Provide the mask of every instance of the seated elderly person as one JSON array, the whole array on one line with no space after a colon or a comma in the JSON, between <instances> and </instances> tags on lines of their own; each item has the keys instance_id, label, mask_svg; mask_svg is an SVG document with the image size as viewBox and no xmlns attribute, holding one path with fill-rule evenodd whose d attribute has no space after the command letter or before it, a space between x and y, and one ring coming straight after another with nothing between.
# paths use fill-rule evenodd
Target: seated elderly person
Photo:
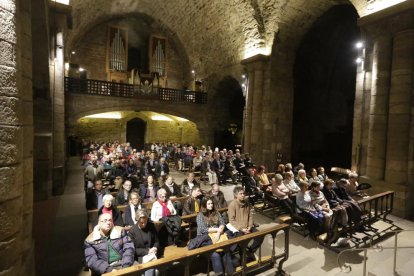
<instances>
[{"instance_id":1,"label":"seated elderly person","mask_svg":"<svg viewBox=\"0 0 414 276\"><path fill-rule=\"evenodd\" d=\"M201 199L202 195L201 190L199 186L193 186L193 187L190 192L190 197L184 202L183 207L183 215L187 215L195 213L198 213L200 209Z\"/></svg>"},{"instance_id":2,"label":"seated elderly person","mask_svg":"<svg viewBox=\"0 0 414 276\"><path fill-rule=\"evenodd\" d=\"M157 193L158 199L153 203L151 211L151 221L156 222L165 217L172 215L176 215L178 213L177 212L171 200L167 199L167 193L165 189L161 188L162 189L159 189Z\"/></svg>"},{"instance_id":3,"label":"seated elderly person","mask_svg":"<svg viewBox=\"0 0 414 276\"><path fill-rule=\"evenodd\" d=\"M317 210L312 203L312 199L309 192L308 187L309 187L307 181L301 181L298 185L300 189L296 196L296 204L298 208L297 212L302 215L307 222L308 228L310 232L311 239L316 239L316 235L321 231L324 216L322 212Z\"/></svg>"},{"instance_id":4,"label":"seated elderly person","mask_svg":"<svg viewBox=\"0 0 414 276\"><path fill-rule=\"evenodd\" d=\"M160 245L157 232L153 222L148 220L148 214L145 209L141 209L135 212L135 219L136 223L133 225L128 234L134 244L135 250L135 258L140 264L157 259L159 257L158 253L160 252ZM145 276L152 276L156 275L155 269L150 269L145 272Z\"/></svg>"},{"instance_id":5,"label":"seated elderly person","mask_svg":"<svg viewBox=\"0 0 414 276\"><path fill-rule=\"evenodd\" d=\"M130 193L129 198L129 205L125 208L124 215L124 224L128 230L134 225L136 224L135 215L135 214L137 210L142 209L141 203L141 199L138 193L139 192L134 191Z\"/></svg>"},{"instance_id":6,"label":"seated elderly person","mask_svg":"<svg viewBox=\"0 0 414 276\"><path fill-rule=\"evenodd\" d=\"M223 208L228 207L228 205L225 199L224 194L221 190L220 192L220 187L218 184L214 184L213 183L212 188L207 194L213 201L215 208L219 209Z\"/></svg>"},{"instance_id":7,"label":"seated elderly person","mask_svg":"<svg viewBox=\"0 0 414 276\"><path fill-rule=\"evenodd\" d=\"M299 187L294 180L294 176L292 172L290 171L284 173L284 178L283 182L285 185L289 190L291 194L295 194L295 193L299 192L300 188Z\"/></svg>"},{"instance_id":8,"label":"seated elderly person","mask_svg":"<svg viewBox=\"0 0 414 276\"><path fill-rule=\"evenodd\" d=\"M199 186L198 182L195 180L194 173L189 173L186 179L183 181L182 186L182 193L187 195L191 195L190 194L191 189L195 186Z\"/></svg>"},{"instance_id":9,"label":"seated elderly person","mask_svg":"<svg viewBox=\"0 0 414 276\"><path fill-rule=\"evenodd\" d=\"M131 266L134 261L134 244L128 236L123 228L118 226L114 226L111 215L108 213L104 213L99 216L98 225L94 228L92 233L88 235L84 242L84 248L86 263L91 270L93 275L99 275L119 269Z\"/></svg>"},{"instance_id":10,"label":"seated elderly person","mask_svg":"<svg viewBox=\"0 0 414 276\"><path fill-rule=\"evenodd\" d=\"M348 194L352 196L361 196L361 194L359 190L357 189L359 185L358 180L358 174L354 172L350 172L352 173L349 173L349 178L348 185L345 186L345 188Z\"/></svg>"},{"instance_id":11,"label":"seated elderly person","mask_svg":"<svg viewBox=\"0 0 414 276\"><path fill-rule=\"evenodd\" d=\"M117 226L124 226L124 225L121 214L118 210L113 204L114 197L110 194L106 194L103 198L103 205L98 211L98 218L101 214L105 214L107 213L111 215L113 220L113 223Z\"/></svg>"},{"instance_id":12,"label":"seated elderly person","mask_svg":"<svg viewBox=\"0 0 414 276\"><path fill-rule=\"evenodd\" d=\"M274 178L272 178L272 185L271 192L272 190L272 195L277 198L282 205L283 208L292 216L295 214L294 209L294 204L289 197L289 193L290 193L289 189L285 186L283 182L283 178L280 174L276 174Z\"/></svg>"}]
</instances>

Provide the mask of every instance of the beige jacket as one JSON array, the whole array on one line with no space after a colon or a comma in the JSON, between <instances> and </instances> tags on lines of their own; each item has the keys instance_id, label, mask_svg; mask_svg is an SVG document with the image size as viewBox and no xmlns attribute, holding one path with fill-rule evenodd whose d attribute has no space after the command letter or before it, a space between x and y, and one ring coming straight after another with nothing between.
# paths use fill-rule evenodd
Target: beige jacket
<instances>
[{"instance_id":1,"label":"beige jacket","mask_svg":"<svg viewBox=\"0 0 414 276\"><path fill-rule=\"evenodd\" d=\"M241 203L236 199L235 199L229 204L228 209L229 223L237 229L240 230L244 228L249 228L253 226L253 219L251 215L251 209L248 203Z\"/></svg>"}]
</instances>

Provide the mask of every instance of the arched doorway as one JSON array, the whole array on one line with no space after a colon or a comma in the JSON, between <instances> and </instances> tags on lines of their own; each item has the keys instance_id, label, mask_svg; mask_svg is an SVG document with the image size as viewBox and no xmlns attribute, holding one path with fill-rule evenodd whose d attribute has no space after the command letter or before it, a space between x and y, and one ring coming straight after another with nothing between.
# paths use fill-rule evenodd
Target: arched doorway
<instances>
[{"instance_id":1,"label":"arched doorway","mask_svg":"<svg viewBox=\"0 0 414 276\"><path fill-rule=\"evenodd\" d=\"M350 167L352 149L353 110L355 94L356 65L355 61L357 53L355 45L360 36L357 20L358 15L354 7L350 5L339 5L330 9L315 22L304 38L298 50L294 70L294 79L295 83L292 137L292 159L293 163L303 162L307 168L323 165L327 167L334 166Z\"/></svg>"},{"instance_id":2,"label":"arched doorway","mask_svg":"<svg viewBox=\"0 0 414 276\"><path fill-rule=\"evenodd\" d=\"M135 118L133 119L132 119L127 122L126 131L126 141L130 143L132 148L134 148L138 150L144 149L145 138L146 126L146 122L143 120L139 118Z\"/></svg>"},{"instance_id":3,"label":"arched doorway","mask_svg":"<svg viewBox=\"0 0 414 276\"><path fill-rule=\"evenodd\" d=\"M241 144L243 120L243 112L245 104L245 100L243 96L242 88L239 82L234 78L230 76L225 76L217 85L217 92L211 101L215 103L214 110L216 117L217 127L214 133L214 145L220 148L235 149L237 145Z\"/></svg>"}]
</instances>

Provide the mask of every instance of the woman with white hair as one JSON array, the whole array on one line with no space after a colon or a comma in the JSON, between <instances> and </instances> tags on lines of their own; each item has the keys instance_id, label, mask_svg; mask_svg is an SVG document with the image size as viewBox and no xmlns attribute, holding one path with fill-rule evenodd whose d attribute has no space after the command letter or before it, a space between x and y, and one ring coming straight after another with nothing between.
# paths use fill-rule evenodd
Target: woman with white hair
<instances>
[{"instance_id":1,"label":"woman with white hair","mask_svg":"<svg viewBox=\"0 0 414 276\"><path fill-rule=\"evenodd\" d=\"M110 194L107 194L103 196L102 201L103 203L102 207L98 210L98 217L102 214L111 214L113 221L114 225L123 227L124 225L121 214L118 210L113 204L114 197Z\"/></svg>"},{"instance_id":2,"label":"woman with white hair","mask_svg":"<svg viewBox=\"0 0 414 276\"><path fill-rule=\"evenodd\" d=\"M151 220L154 222L159 221L161 218L166 217L172 215L176 215L177 213L171 200L167 199L167 194L166 189L162 188L157 191L157 201L154 202L152 206L151 213Z\"/></svg>"}]
</instances>

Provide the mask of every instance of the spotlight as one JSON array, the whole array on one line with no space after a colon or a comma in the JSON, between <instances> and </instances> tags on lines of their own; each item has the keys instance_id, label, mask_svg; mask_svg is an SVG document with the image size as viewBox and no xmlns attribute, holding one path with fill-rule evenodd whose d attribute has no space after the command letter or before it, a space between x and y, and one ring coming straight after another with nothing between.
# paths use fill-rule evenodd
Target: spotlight
<instances>
[{"instance_id":1,"label":"spotlight","mask_svg":"<svg viewBox=\"0 0 414 276\"><path fill-rule=\"evenodd\" d=\"M242 76L242 79L245 79L246 77L246 75L244 73Z\"/></svg>"},{"instance_id":2,"label":"spotlight","mask_svg":"<svg viewBox=\"0 0 414 276\"><path fill-rule=\"evenodd\" d=\"M71 54L74 55L76 54L76 51L72 51Z\"/></svg>"},{"instance_id":3,"label":"spotlight","mask_svg":"<svg viewBox=\"0 0 414 276\"><path fill-rule=\"evenodd\" d=\"M79 68L80 73L81 72L85 71L85 69L83 68Z\"/></svg>"},{"instance_id":4,"label":"spotlight","mask_svg":"<svg viewBox=\"0 0 414 276\"><path fill-rule=\"evenodd\" d=\"M364 47L363 42L360 41L356 43L355 46L355 47L359 49L363 47L363 45Z\"/></svg>"},{"instance_id":5,"label":"spotlight","mask_svg":"<svg viewBox=\"0 0 414 276\"><path fill-rule=\"evenodd\" d=\"M191 73L194 74L195 74L195 70L192 70Z\"/></svg>"},{"instance_id":6,"label":"spotlight","mask_svg":"<svg viewBox=\"0 0 414 276\"><path fill-rule=\"evenodd\" d=\"M354 61L359 64L360 63L364 60L363 59L359 57Z\"/></svg>"}]
</instances>

